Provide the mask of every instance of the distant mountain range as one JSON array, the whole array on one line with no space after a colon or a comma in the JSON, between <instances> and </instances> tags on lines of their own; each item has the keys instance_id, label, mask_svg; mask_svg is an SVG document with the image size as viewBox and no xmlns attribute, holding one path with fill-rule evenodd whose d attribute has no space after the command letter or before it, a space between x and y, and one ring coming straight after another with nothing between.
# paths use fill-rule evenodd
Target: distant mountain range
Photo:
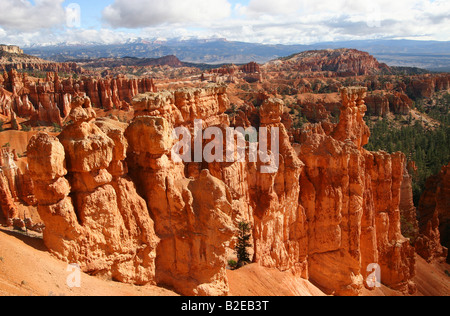
<instances>
[{"instance_id":1,"label":"distant mountain range","mask_svg":"<svg viewBox=\"0 0 450 316\"><path fill-rule=\"evenodd\" d=\"M260 63L264 63L275 59L310 50L346 48L352 48L368 52L381 62L391 66L416 67L434 71L450 71L450 42L402 40L369 40L321 43L309 45L266 45L253 43L235 42L219 39L217 40L189 40L149 41L139 40L122 44L107 45L101 44L73 45L60 44L62 45L24 48L25 53L49 60L61 62L88 59L126 57L147 58L158 58L170 55L174 55L184 62L193 63L216 64L242 64L254 61Z\"/></svg>"}]
</instances>

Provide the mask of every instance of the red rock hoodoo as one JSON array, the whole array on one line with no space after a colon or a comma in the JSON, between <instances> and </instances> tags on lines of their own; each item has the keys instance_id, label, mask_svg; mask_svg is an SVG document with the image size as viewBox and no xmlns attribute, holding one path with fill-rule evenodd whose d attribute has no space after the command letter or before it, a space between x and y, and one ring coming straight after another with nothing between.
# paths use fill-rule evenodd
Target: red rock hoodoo
<instances>
[{"instance_id":1,"label":"red rock hoodoo","mask_svg":"<svg viewBox=\"0 0 450 316\"><path fill-rule=\"evenodd\" d=\"M231 106L224 86L209 85L202 88L145 93L134 98L135 119L128 125L109 119L96 119L89 99L78 97L72 99L69 117L73 123L64 129L58 139L41 133L31 139L28 150L29 168L34 182L39 213L46 226L44 237L47 247L61 259L78 264L87 272L108 274L120 281L141 284L154 282L170 286L183 295L225 295L229 292L226 268L234 243L237 224L242 221L251 222L253 229L253 261L265 267L288 271L312 281L329 294L344 295L357 295L362 293L370 265L379 264L383 284L410 293L414 292L415 252L408 239L402 236L400 225L400 205L406 158L402 153L368 152L364 148L371 133L363 120L367 108L364 102L367 90L363 88L345 88L341 90L342 100L340 121L337 125L325 122L305 127L300 137L300 143L292 146L288 132L283 123L284 102L276 98L265 98L259 108L251 108L252 118L240 111L238 122L247 129L250 122L257 122L257 127L267 128L270 136L279 129L279 165L269 173L262 172L270 163L260 161L210 162L204 161L176 162L172 159L173 129L182 125L194 136L194 120L203 119L203 128L216 127L222 131L231 126L229 118L225 113ZM203 149L212 142L203 140Z\"/></svg>"},{"instance_id":2,"label":"red rock hoodoo","mask_svg":"<svg viewBox=\"0 0 450 316\"><path fill-rule=\"evenodd\" d=\"M450 164L442 168L441 172L437 175L429 178L426 184L425 191L420 200L418 210L418 215L421 235L419 237L416 244L416 252L425 259L431 261L435 259L440 260L448 259L448 247L450 247L450 237L449 226L450 218L449 214L450 196Z\"/></svg>"},{"instance_id":3,"label":"red rock hoodoo","mask_svg":"<svg viewBox=\"0 0 450 316\"><path fill-rule=\"evenodd\" d=\"M347 295L359 293L364 286L364 279L367 275L367 267L374 262L381 267L382 283L393 288L413 292L415 288L411 281L414 274L414 249L410 246L409 241L401 235L399 201L405 158L403 154L390 155L384 152L372 153L362 148L367 144L370 132L363 119L366 108L363 100L366 94L366 88L344 88L342 92L343 106L341 110L340 122L336 125L324 123L311 127L310 132L304 130L299 158L306 164L305 171L301 177L301 201L304 206L309 224L308 228L309 270L311 279L330 293Z\"/></svg>"},{"instance_id":4,"label":"red rock hoodoo","mask_svg":"<svg viewBox=\"0 0 450 316\"><path fill-rule=\"evenodd\" d=\"M49 72L44 80L36 82L31 81L26 74L19 74L16 70L12 70L0 79L0 83L6 87L0 89L0 114L1 114L11 119L14 114L20 117L29 117L34 122L54 123L61 126L70 113L70 109L71 99L77 95L87 95L91 100L93 107L100 108L107 110L115 109L129 110L131 101L133 97L140 93L149 92L156 92L156 87L152 79L128 79L123 76L119 76L116 78L107 78L97 79L89 77L83 77L79 80L71 79L60 79L57 73Z\"/></svg>"},{"instance_id":5,"label":"red rock hoodoo","mask_svg":"<svg viewBox=\"0 0 450 316\"><path fill-rule=\"evenodd\" d=\"M49 250L62 260L79 264L82 270L90 273L110 275L114 280L138 284L155 283L155 251L159 240L155 234L153 222L149 215L145 202L136 192L136 188L126 174L123 161L128 143L123 136L125 126L116 121L108 120L94 121L95 113L91 107L89 99L77 97L73 99L70 117L73 123L66 128L58 138L39 133L31 139L28 148L29 168L34 182L39 214L45 224L44 241Z\"/></svg>"}]
</instances>

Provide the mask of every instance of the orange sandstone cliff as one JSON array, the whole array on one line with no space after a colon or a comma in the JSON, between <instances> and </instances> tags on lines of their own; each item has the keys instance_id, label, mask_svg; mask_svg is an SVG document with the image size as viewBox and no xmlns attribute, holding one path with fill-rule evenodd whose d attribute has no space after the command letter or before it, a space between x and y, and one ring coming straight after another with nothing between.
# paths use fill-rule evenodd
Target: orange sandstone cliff
<instances>
[{"instance_id":1,"label":"orange sandstone cliff","mask_svg":"<svg viewBox=\"0 0 450 316\"><path fill-rule=\"evenodd\" d=\"M416 243L416 249L418 254L428 261L436 260L448 260L448 249L450 246L450 237L449 226L450 218L449 214L450 198L450 164L442 168L441 172L437 175L429 178L426 184L426 188L419 203L418 214L420 229L421 234Z\"/></svg>"},{"instance_id":2,"label":"orange sandstone cliff","mask_svg":"<svg viewBox=\"0 0 450 316\"><path fill-rule=\"evenodd\" d=\"M337 125L326 122L307 126L300 136L300 142L294 145L282 119L284 108L283 100L266 98L259 108L252 108L252 118L240 111L238 122L247 128L252 121L259 127L268 127L270 137L276 127L279 132L279 166L271 173L263 173L261 167L268 166L264 161L208 162L175 162L171 154L173 129L184 125L193 135L195 119L203 119L203 128L214 127L224 130L232 124L226 112L231 106L224 86L209 85L202 88L147 93L133 98L135 118L129 125L112 120L96 118L89 98L77 97L72 99L69 117L73 123L66 127L58 138L41 133L31 139L28 149L29 167L34 184L39 213L45 225L44 240L49 250L62 260L79 264L84 272L108 274L118 281L137 284L154 283L169 286L184 295L227 295L229 290L226 269L235 241L236 227L241 220L251 222L253 229L253 261L263 266L289 272L313 282L330 295L359 295L369 284L365 281L375 265L380 266L382 283L394 289L410 293L415 292L414 277L415 252L408 239L402 236L400 224L400 205L406 158L403 154L372 153L365 150L370 134L363 118L367 109L364 103L366 88L346 88L341 91L342 100L340 121ZM211 142L203 140L203 148Z\"/></svg>"},{"instance_id":3,"label":"orange sandstone cliff","mask_svg":"<svg viewBox=\"0 0 450 316\"><path fill-rule=\"evenodd\" d=\"M12 70L0 77L0 85L5 87L0 89L0 113L10 119L15 115L30 118L32 122L52 123L62 126L64 120L69 116L71 100L75 95L87 95L91 100L93 107L100 108L107 110L116 109L129 110L132 98L140 93L157 91L152 79L128 79L123 76L119 76L115 78L105 78L99 79L88 77L83 77L79 80L71 79L60 79L57 73L48 73L45 79L36 81L31 79L25 74L20 74L16 70Z\"/></svg>"},{"instance_id":4,"label":"orange sandstone cliff","mask_svg":"<svg viewBox=\"0 0 450 316\"><path fill-rule=\"evenodd\" d=\"M122 170L113 167L121 164L125 157L127 142L123 136L124 127L119 122L101 121L100 127L95 124L95 113L91 107L89 99L75 98L73 102L70 117L73 123L66 128L58 138L41 133L32 138L28 147L29 168L34 182L39 214L45 224L44 241L49 250L59 258L68 262L79 264L83 271L98 274L106 274L119 281L139 284L154 283L155 269L155 251L159 240L154 233L153 221L150 217L144 200L137 195L135 186Z\"/></svg>"},{"instance_id":5,"label":"orange sandstone cliff","mask_svg":"<svg viewBox=\"0 0 450 316\"><path fill-rule=\"evenodd\" d=\"M364 281L368 274L367 267L374 262L380 266L382 283L396 289L414 292L414 286L410 280L414 275L414 249L410 246L409 241L401 235L399 203L405 156L399 153L392 155L383 152L373 153L367 151L362 147L367 144L370 132L363 119L366 109L363 99L367 93L365 88L346 88L341 90L343 103L341 110L340 122L336 125L326 123L313 126L303 132L299 158L307 165L300 179L301 201L305 208L309 225L308 230L309 268L311 280L319 285L330 293L343 294L358 294L364 286Z\"/></svg>"}]
</instances>

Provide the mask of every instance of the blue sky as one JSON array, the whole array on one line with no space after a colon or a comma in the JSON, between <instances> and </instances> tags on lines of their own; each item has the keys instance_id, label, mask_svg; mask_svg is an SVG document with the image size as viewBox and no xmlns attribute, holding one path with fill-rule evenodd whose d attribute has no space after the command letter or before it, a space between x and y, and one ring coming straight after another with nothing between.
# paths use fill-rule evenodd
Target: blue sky
<instances>
[{"instance_id":1,"label":"blue sky","mask_svg":"<svg viewBox=\"0 0 450 316\"><path fill-rule=\"evenodd\" d=\"M450 40L450 0L373 0L369 1L353 0L147 0L0 0L0 42L25 46L42 44L95 42L110 43L122 42L139 37L144 39L195 38L215 38L272 44L308 44L316 42L384 38L400 38L430 40ZM72 4L77 4L80 8L81 24L74 27L69 21L67 8Z\"/></svg>"},{"instance_id":2,"label":"blue sky","mask_svg":"<svg viewBox=\"0 0 450 316\"><path fill-rule=\"evenodd\" d=\"M82 9L83 14L83 18L85 21L87 27L95 26L100 27L101 23L102 12L106 6L110 5L115 1L111 0L81 0L75 1L71 0L67 0L63 2L65 6L71 3L78 3ZM230 0L229 3L233 6L240 4L244 6L249 4L250 0Z\"/></svg>"},{"instance_id":3,"label":"blue sky","mask_svg":"<svg viewBox=\"0 0 450 316\"><path fill-rule=\"evenodd\" d=\"M81 8L82 16L81 14L83 26L89 28L100 28L101 24L102 11L106 6L111 4L113 2L109 0L84 0L74 1L71 0L63 2L65 6L71 3L78 3Z\"/></svg>"}]
</instances>

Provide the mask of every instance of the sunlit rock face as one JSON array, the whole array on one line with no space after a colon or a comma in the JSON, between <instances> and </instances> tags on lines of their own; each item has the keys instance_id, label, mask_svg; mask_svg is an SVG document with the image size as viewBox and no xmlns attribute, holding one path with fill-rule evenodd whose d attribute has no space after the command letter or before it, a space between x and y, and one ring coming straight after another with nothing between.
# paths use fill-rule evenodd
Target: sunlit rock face
<instances>
[{"instance_id":1,"label":"sunlit rock face","mask_svg":"<svg viewBox=\"0 0 450 316\"><path fill-rule=\"evenodd\" d=\"M45 224L44 241L49 250L61 259L71 263L77 263L84 272L109 275L114 279L122 282L138 284L155 283L155 252L159 240L154 231L154 224L149 215L145 201L137 194L135 186L124 171L108 172L118 164L122 163L125 157L123 153L127 145L123 135L125 128L118 121L101 120L100 127L96 125L94 113L87 98L74 98L70 115L73 123L65 128L58 138L41 133L33 137L28 145L29 168L36 187L39 214Z\"/></svg>"},{"instance_id":2,"label":"sunlit rock face","mask_svg":"<svg viewBox=\"0 0 450 316\"><path fill-rule=\"evenodd\" d=\"M300 143L293 146L289 132L284 123L284 102L276 98L265 98L260 107L238 113L239 122L246 127L252 122L259 122L257 128L267 128L269 137L265 141L260 138L255 142L260 153L263 147L273 149L273 135L278 131L278 167L263 173L268 164L260 159L226 162L195 160L177 162L173 159L174 129L183 126L193 138L211 126L225 132L230 126L230 118L225 113L231 106L224 86L209 85L202 88L146 93L135 97L131 105L135 110L135 119L128 125L109 119L97 119L89 98L79 97L72 99L69 116L72 123L56 138L40 133L31 139L28 150L31 176L35 184L39 212L46 225L44 240L48 248L63 260L79 263L85 272L105 273L120 281L138 284L155 283L169 286L184 295L227 295L229 291L226 267L235 243L236 229L242 220L251 223L253 230L251 255L255 263L309 279L329 294L358 296L367 285L368 267L376 265L380 268L382 283L395 289L412 293L416 288L411 281L414 276L415 253L408 240L401 235L400 207L402 192L410 190L404 185L405 155L367 152L363 147L368 143L370 132L364 121L366 89L357 87L341 89L341 119L336 125L328 122L305 126L298 138ZM203 139L200 144L200 149L221 139ZM200 132L195 130L197 120L201 120ZM250 147L252 140L246 139L245 148Z\"/></svg>"},{"instance_id":3,"label":"sunlit rock face","mask_svg":"<svg viewBox=\"0 0 450 316\"><path fill-rule=\"evenodd\" d=\"M141 93L158 91L152 79L145 78L141 79L129 79L121 75L114 78L104 78L82 77L76 80L72 78L62 80L58 75L58 71L48 72L46 78L38 81L32 80L25 74L18 73L14 68L0 79L0 84L5 87L0 89L0 114L4 115L11 119L14 114L20 117L29 117L32 124L43 123L57 124L62 127L64 121L70 113L72 98L78 95L85 95L90 98L92 107L108 111L115 109L129 111L133 97Z\"/></svg>"},{"instance_id":4,"label":"sunlit rock face","mask_svg":"<svg viewBox=\"0 0 450 316\"><path fill-rule=\"evenodd\" d=\"M426 184L426 188L421 198L418 209L418 214L420 230L420 235L416 244L416 249L418 254L428 261L436 260L441 261L448 260L448 247L450 246L449 225L450 185L450 164L442 168L441 172L437 175L429 178Z\"/></svg>"},{"instance_id":5,"label":"sunlit rock face","mask_svg":"<svg viewBox=\"0 0 450 316\"><path fill-rule=\"evenodd\" d=\"M381 268L381 278L383 283L394 288L412 292L416 289L410 280L414 275L414 250L410 245L408 240L401 235L399 205L405 158L403 154L390 155L384 152L370 153L362 147L367 144L370 133L363 119L366 109L364 101L366 88L343 88L341 92L343 101L339 123L335 125L325 124L307 127L303 133L299 157L306 164L300 180L301 196L300 201L305 208L308 225L308 259L310 279L328 292L340 295L358 295L366 284L365 280L368 274L367 267L372 264L378 264Z\"/></svg>"}]
</instances>

